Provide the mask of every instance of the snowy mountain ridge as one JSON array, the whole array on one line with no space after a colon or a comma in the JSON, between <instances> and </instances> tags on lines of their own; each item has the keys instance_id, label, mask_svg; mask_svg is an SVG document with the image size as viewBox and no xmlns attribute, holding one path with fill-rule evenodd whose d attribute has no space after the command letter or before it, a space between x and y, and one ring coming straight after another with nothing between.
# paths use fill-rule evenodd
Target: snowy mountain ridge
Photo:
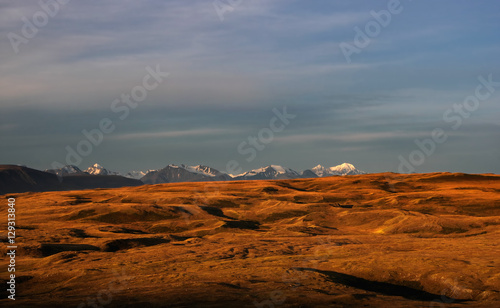
<instances>
[{"instance_id":1,"label":"snowy mountain ridge","mask_svg":"<svg viewBox=\"0 0 500 308\"><path fill-rule=\"evenodd\" d=\"M311 169L310 170L319 177L331 176L340 175L351 175L364 174L366 173L356 168L351 164L347 163L343 163L343 164L332 167L325 167L321 165L318 165Z\"/></svg>"},{"instance_id":2,"label":"snowy mountain ridge","mask_svg":"<svg viewBox=\"0 0 500 308\"><path fill-rule=\"evenodd\" d=\"M92 175L121 175L128 178L139 179L145 183L149 184L153 184L175 182L208 181L247 180L270 179L288 179L318 177L337 176L366 174L349 163L345 163L331 167L326 167L318 165L310 169L307 169L300 173L290 168L279 165L270 165L252 170L236 175L227 174L209 166L202 165L190 166L182 164L180 165L171 164L162 169L143 171L131 171L123 175L119 173L105 168L99 164L95 163L84 171L73 165L68 165L58 169L45 170L59 175L81 174L84 173Z\"/></svg>"},{"instance_id":3,"label":"snowy mountain ridge","mask_svg":"<svg viewBox=\"0 0 500 308\"><path fill-rule=\"evenodd\" d=\"M117 172L111 171L101 166L100 164L96 163L95 164L85 170L85 172L86 172L91 175L121 175Z\"/></svg>"}]
</instances>

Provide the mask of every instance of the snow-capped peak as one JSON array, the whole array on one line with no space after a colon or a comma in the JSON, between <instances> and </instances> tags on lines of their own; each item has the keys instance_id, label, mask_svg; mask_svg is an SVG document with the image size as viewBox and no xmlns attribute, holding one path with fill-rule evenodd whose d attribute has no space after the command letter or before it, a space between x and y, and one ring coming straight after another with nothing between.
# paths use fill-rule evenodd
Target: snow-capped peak
<instances>
[{"instance_id":1,"label":"snow-capped peak","mask_svg":"<svg viewBox=\"0 0 500 308\"><path fill-rule=\"evenodd\" d=\"M329 175L328 168L326 168L323 166L319 164L318 165L314 167L311 169L316 175L320 177Z\"/></svg>"},{"instance_id":2,"label":"snow-capped peak","mask_svg":"<svg viewBox=\"0 0 500 308\"><path fill-rule=\"evenodd\" d=\"M259 173L269 171L275 170L274 171L279 174L283 174L291 172L295 172L292 169L283 167L279 165L269 165L265 167L263 167L249 171L249 173Z\"/></svg>"},{"instance_id":3,"label":"snow-capped peak","mask_svg":"<svg viewBox=\"0 0 500 308\"><path fill-rule=\"evenodd\" d=\"M356 170L356 168L351 164L347 163L343 163L343 164L333 167L330 168L331 171L336 172L342 172L347 171L347 172Z\"/></svg>"},{"instance_id":4,"label":"snow-capped peak","mask_svg":"<svg viewBox=\"0 0 500 308\"><path fill-rule=\"evenodd\" d=\"M349 163L343 163L334 167L326 168L321 165L318 165L315 167L311 169L318 177L330 176L335 175L349 175L364 174L365 172L359 170L353 165Z\"/></svg>"},{"instance_id":5,"label":"snow-capped peak","mask_svg":"<svg viewBox=\"0 0 500 308\"><path fill-rule=\"evenodd\" d=\"M267 166L252 170L236 176L236 178L245 179L263 179L284 178L296 178L301 177L299 173L289 168L283 167L279 165L269 165Z\"/></svg>"},{"instance_id":6,"label":"snow-capped peak","mask_svg":"<svg viewBox=\"0 0 500 308\"><path fill-rule=\"evenodd\" d=\"M190 166L182 164L180 165L171 164L166 167L168 167L178 169L183 169L193 173L201 174L206 176L213 177L223 174L221 172L213 168L206 166L202 165Z\"/></svg>"},{"instance_id":7,"label":"snow-capped peak","mask_svg":"<svg viewBox=\"0 0 500 308\"><path fill-rule=\"evenodd\" d=\"M131 171L124 175L124 176L128 178L137 179L139 179L143 177L147 172L141 171Z\"/></svg>"},{"instance_id":8,"label":"snow-capped peak","mask_svg":"<svg viewBox=\"0 0 500 308\"><path fill-rule=\"evenodd\" d=\"M221 174L219 171L207 166L202 165L198 165L196 166L185 166L185 169L191 172L202 174L207 176L214 177Z\"/></svg>"},{"instance_id":9,"label":"snow-capped peak","mask_svg":"<svg viewBox=\"0 0 500 308\"><path fill-rule=\"evenodd\" d=\"M108 170L97 163L96 163L84 171L92 175L119 175L119 173Z\"/></svg>"},{"instance_id":10,"label":"snow-capped peak","mask_svg":"<svg viewBox=\"0 0 500 308\"><path fill-rule=\"evenodd\" d=\"M57 175L62 176L72 174L76 174L83 173L83 171L76 166L74 165L67 165L57 169L47 169L44 171L48 172L53 173Z\"/></svg>"},{"instance_id":11,"label":"snow-capped peak","mask_svg":"<svg viewBox=\"0 0 500 308\"><path fill-rule=\"evenodd\" d=\"M291 169L282 167L283 166L277 165L270 165L270 167L277 171L279 174L283 174L287 173L291 171Z\"/></svg>"}]
</instances>

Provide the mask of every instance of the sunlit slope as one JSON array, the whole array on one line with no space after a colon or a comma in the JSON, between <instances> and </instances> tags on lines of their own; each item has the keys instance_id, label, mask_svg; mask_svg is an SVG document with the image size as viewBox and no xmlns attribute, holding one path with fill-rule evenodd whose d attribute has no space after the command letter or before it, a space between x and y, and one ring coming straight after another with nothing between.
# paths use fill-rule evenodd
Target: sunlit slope
<instances>
[{"instance_id":1,"label":"sunlit slope","mask_svg":"<svg viewBox=\"0 0 500 308\"><path fill-rule=\"evenodd\" d=\"M111 296L105 307L135 306L139 307L184 306L214 307L243 306L254 307L265 302L281 307L314 306L342 306L407 307L447 303L461 307L489 307L500 304L500 247L500 176L441 173L402 175L388 173L327 178L273 181L248 181L149 185L116 189L14 194L7 195L16 197L19 248L17 264L18 290L17 305L48 307L56 304L77 305L89 299L102 300L105 293ZM7 259L3 257L0 267L7 268ZM16 305L3 299L2 305ZM343 209L336 204L354 206ZM2 207L2 215L6 218L6 207Z\"/></svg>"}]
</instances>

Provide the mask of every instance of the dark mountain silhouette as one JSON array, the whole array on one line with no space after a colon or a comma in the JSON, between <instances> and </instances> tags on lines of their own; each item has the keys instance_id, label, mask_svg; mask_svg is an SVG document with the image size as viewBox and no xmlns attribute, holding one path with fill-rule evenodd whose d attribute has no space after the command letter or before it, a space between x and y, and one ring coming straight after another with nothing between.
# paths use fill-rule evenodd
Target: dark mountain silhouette
<instances>
[{"instance_id":1,"label":"dark mountain silhouette","mask_svg":"<svg viewBox=\"0 0 500 308\"><path fill-rule=\"evenodd\" d=\"M223 173L213 168L201 165L196 166L174 165L169 165L162 169L148 172L145 176L141 178L141 181L147 184L173 183L174 182L187 182L210 181L225 181L233 179L228 175Z\"/></svg>"},{"instance_id":2,"label":"dark mountain silhouette","mask_svg":"<svg viewBox=\"0 0 500 308\"><path fill-rule=\"evenodd\" d=\"M21 166L11 165L0 165L0 194L30 192L70 190L90 189L99 188L115 188L127 186L138 186L143 184L141 181L120 176L103 176L83 174L75 174L59 177L55 174Z\"/></svg>"}]
</instances>

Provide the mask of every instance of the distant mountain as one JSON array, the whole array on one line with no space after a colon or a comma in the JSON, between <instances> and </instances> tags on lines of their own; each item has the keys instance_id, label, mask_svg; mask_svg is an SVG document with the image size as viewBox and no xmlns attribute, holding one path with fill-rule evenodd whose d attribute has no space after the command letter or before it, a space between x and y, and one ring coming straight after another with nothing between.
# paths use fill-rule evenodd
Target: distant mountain
<instances>
[{"instance_id":1,"label":"distant mountain","mask_svg":"<svg viewBox=\"0 0 500 308\"><path fill-rule=\"evenodd\" d=\"M25 192L30 191L44 191L55 190L62 185L61 184L57 176L53 173L46 172L33 169L27 167L11 165L0 165L0 194Z\"/></svg>"},{"instance_id":2,"label":"distant mountain","mask_svg":"<svg viewBox=\"0 0 500 308\"><path fill-rule=\"evenodd\" d=\"M287 168L277 165L271 165L246 172L240 175L234 177L235 180L255 180L276 179L289 179L300 178L301 176L299 173L289 168Z\"/></svg>"},{"instance_id":3,"label":"distant mountain","mask_svg":"<svg viewBox=\"0 0 500 308\"><path fill-rule=\"evenodd\" d=\"M85 172L86 172L91 175L121 175L117 172L111 171L103 167L97 163L94 164L94 165L86 169Z\"/></svg>"},{"instance_id":4,"label":"distant mountain","mask_svg":"<svg viewBox=\"0 0 500 308\"><path fill-rule=\"evenodd\" d=\"M90 175L80 171L80 173L76 172L59 177L54 173L41 171L21 166L7 165L0 165L0 195L10 193L49 191L74 190L101 188L115 188L127 186L135 186L144 185L141 181L114 175L109 176L95 175Z\"/></svg>"},{"instance_id":5,"label":"distant mountain","mask_svg":"<svg viewBox=\"0 0 500 308\"><path fill-rule=\"evenodd\" d=\"M63 167L58 169L46 169L45 172L47 172L58 175L59 176L64 176L72 174L84 174L85 172L81 170L81 169L74 165L67 165Z\"/></svg>"},{"instance_id":6,"label":"distant mountain","mask_svg":"<svg viewBox=\"0 0 500 308\"><path fill-rule=\"evenodd\" d=\"M309 169L306 170L304 170L301 175L304 178L316 178L319 176L311 170Z\"/></svg>"},{"instance_id":7,"label":"distant mountain","mask_svg":"<svg viewBox=\"0 0 500 308\"><path fill-rule=\"evenodd\" d=\"M106 188L116 188L130 186L140 186L144 184L142 181L135 179L128 178L118 175L104 175L76 174L72 174L67 176L63 177L62 184L72 187L72 189L83 189Z\"/></svg>"},{"instance_id":8,"label":"distant mountain","mask_svg":"<svg viewBox=\"0 0 500 308\"><path fill-rule=\"evenodd\" d=\"M179 165L171 164L162 169L157 170L139 171L130 171L124 176L133 179L139 179L146 184L154 184L178 182L216 181L239 180L256 180L308 178L331 176L364 174L364 172L356 168L351 164L344 163L333 167L326 167L319 165L313 168L305 170L301 173L289 168L278 165L271 165L253 170L237 175L229 175L211 167L203 165L189 166L183 164ZM64 166L68 170L64 175L87 173L93 175L121 175L117 172L111 171L96 163L83 172L75 166Z\"/></svg>"},{"instance_id":9,"label":"distant mountain","mask_svg":"<svg viewBox=\"0 0 500 308\"><path fill-rule=\"evenodd\" d=\"M124 175L125 177L135 179L140 179L145 176L148 172L155 171L157 170L150 170L146 172L142 171L131 171Z\"/></svg>"},{"instance_id":10,"label":"distant mountain","mask_svg":"<svg viewBox=\"0 0 500 308\"><path fill-rule=\"evenodd\" d=\"M204 165L190 166L181 165L180 167L185 169L193 173L195 173L203 175L210 177L215 177L227 175L227 174L221 172L211 167L205 166Z\"/></svg>"},{"instance_id":11,"label":"distant mountain","mask_svg":"<svg viewBox=\"0 0 500 308\"><path fill-rule=\"evenodd\" d=\"M321 165L317 165L317 166L309 170L305 170L302 174L303 175L307 172L308 175L311 175L311 172L318 177L335 176L342 175L340 176L347 175L353 175L364 174L366 173L356 168L351 164L347 163L343 163L343 164L332 167L325 167Z\"/></svg>"},{"instance_id":12,"label":"distant mountain","mask_svg":"<svg viewBox=\"0 0 500 308\"><path fill-rule=\"evenodd\" d=\"M334 174L339 175L353 175L366 174L366 172L361 171L356 168L351 164L347 163L343 163L343 164L335 166L336 167L330 167L330 171Z\"/></svg>"},{"instance_id":13,"label":"distant mountain","mask_svg":"<svg viewBox=\"0 0 500 308\"><path fill-rule=\"evenodd\" d=\"M46 169L45 172L52 173L61 176L72 175L77 174L82 175L86 174L95 175L120 175L120 173L105 168L96 162L95 164L91 166L84 171L83 171L78 167L74 165L67 165L61 168L57 169ZM139 171L143 174L139 178L145 175L145 172ZM134 178L133 176L129 178Z\"/></svg>"},{"instance_id":14,"label":"distant mountain","mask_svg":"<svg viewBox=\"0 0 500 308\"><path fill-rule=\"evenodd\" d=\"M139 179L146 184L155 184L177 182L204 181L250 180L309 178L331 176L364 174L365 172L359 170L349 163L345 163L332 167L326 167L319 165L311 169L304 170L302 173L296 171L279 165L271 165L253 170L237 175L229 175L211 167L203 165L189 166L183 164L179 165L171 164L162 169L157 170L139 171L130 171L124 176L133 179ZM92 175L121 175L117 172L111 171L98 164L95 164L84 171ZM73 167L79 170L76 166L65 166L67 167ZM78 172L68 172L69 175Z\"/></svg>"},{"instance_id":15,"label":"distant mountain","mask_svg":"<svg viewBox=\"0 0 500 308\"><path fill-rule=\"evenodd\" d=\"M223 181L232 179L230 176L215 169L207 166L200 165L196 166L176 165L169 165L162 169L149 172L140 180L146 184L154 184L178 182L187 182L210 181Z\"/></svg>"},{"instance_id":16,"label":"distant mountain","mask_svg":"<svg viewBox=\"0 0 500 308\"><path fill-rule=\"evenodd\" d=\"M279 165L271 165L253 170L237 175L229 175L211 167L202 165L191 166L183 165L169 165L162 169L145 171L132 171L123 176L118 173L105 168L96 163L84 171L73 165L68 165L58 169L49 169L45 172L21 166L7 165L0 165L0 194L18 192L98 188L109 188L147 184L153 184L183 182L218 181L243 180L266 180L322 177L365 174L364 172L347 163L332 167L325 167L321 165L305 170L301 173Z\"/></svg>"}]
</instances>

